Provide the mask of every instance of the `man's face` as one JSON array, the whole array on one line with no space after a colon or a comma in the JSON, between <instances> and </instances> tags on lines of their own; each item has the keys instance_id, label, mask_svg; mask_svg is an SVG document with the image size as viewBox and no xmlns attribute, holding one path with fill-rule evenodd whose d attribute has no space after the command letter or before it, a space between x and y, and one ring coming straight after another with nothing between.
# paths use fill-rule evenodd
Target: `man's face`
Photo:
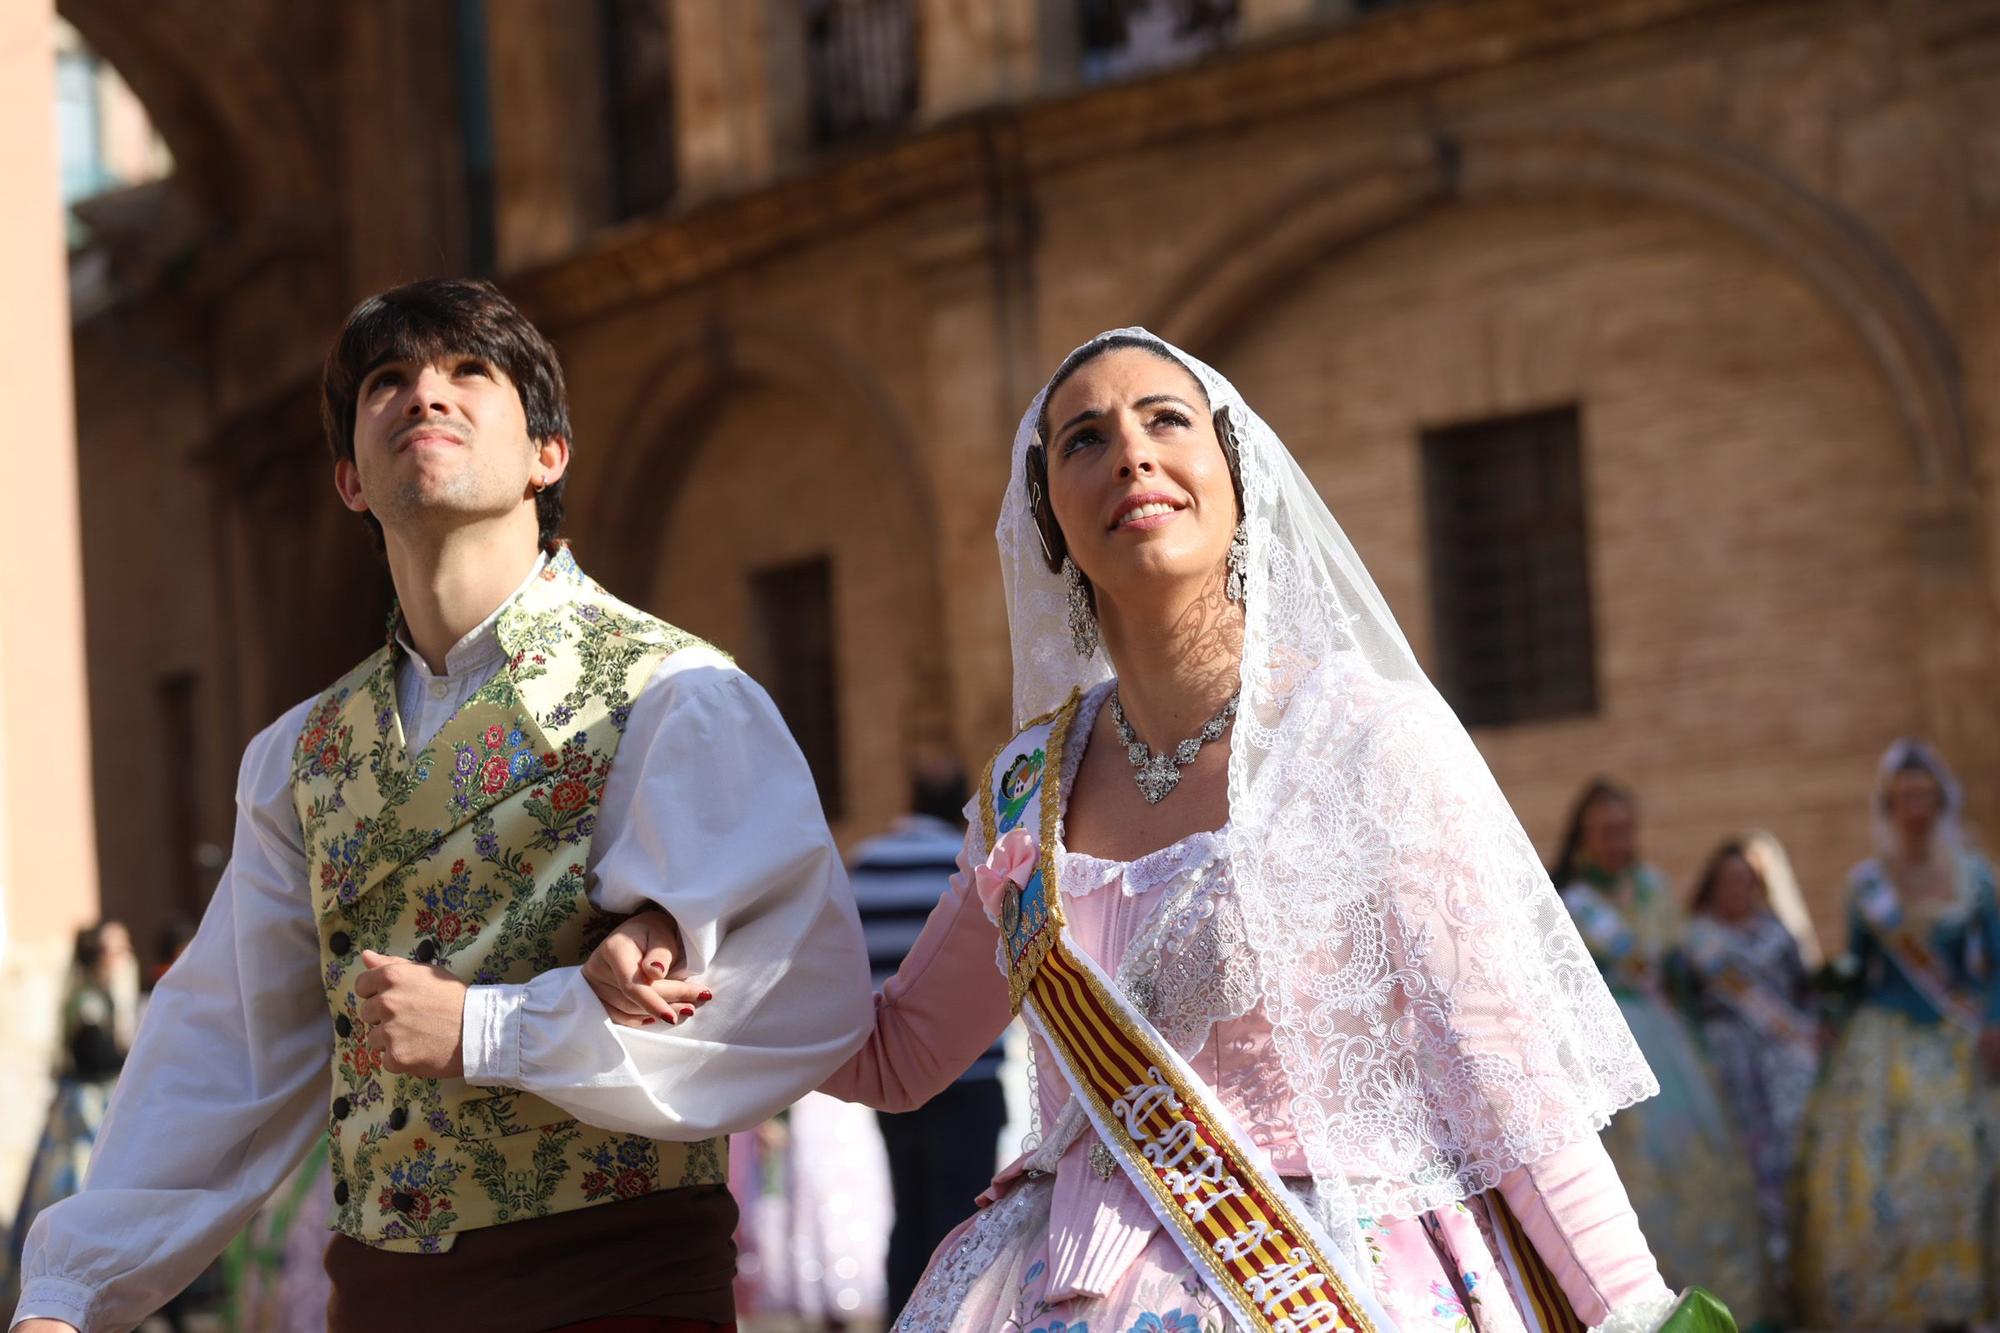
<instances>
[{"instance_id":1,"label":"man's face","mask_svg":"<svg viewBox=\"0 0 2000 1333\"><path fill-rule=\"evenodd\" d=\"M387 531L458 526L468 521L505 516L532 503L536 488L560 475L528 433L524 407L515 385L500 368L479 356L453 355L428 364L412 360L384 361L363 376L357 396L353 459L336 465L336 483L350 508L372 511Z\"/></svg>"}]
</instances>

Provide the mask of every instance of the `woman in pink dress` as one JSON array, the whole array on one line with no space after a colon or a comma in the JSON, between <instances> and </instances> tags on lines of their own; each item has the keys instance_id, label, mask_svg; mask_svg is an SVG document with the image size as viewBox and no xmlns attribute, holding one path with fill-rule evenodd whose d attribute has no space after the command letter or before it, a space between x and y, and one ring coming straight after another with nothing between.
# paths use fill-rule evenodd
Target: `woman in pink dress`
<instances>
[{"instance_id":1,"label":"woman in pink dress","mask_svg":"<svg viewBox=\"0 0 2000 1333\"><path fill-rule=\"evenodd\" d=\"M1615 1111L1655 1091L1651 1075L1525 835L1457 720L1429 685L1367 573L1295 461L1223 377L1139 329L1105 334L1071 354L1022 420L998 531L1011 627L1017 726L1082 694L1046 774L1060 782L1052 861L1070 948L1089 956L1194 1072L1372 1297L1371 1323L1386 1330L1655 1329L1674 1306L1596 1134ZM1031 1006L1038 1131L939 1250L895 1327L917 1333L1205 1333L1239 1326L1178 1217L1165 1226L1072 1092ZM1000 880L977 802L959 870L898 974L880 992L872 1037L822 1090L892 1112L919 1105L953 1080L1008 1024L1012 1004L994 917L1019 911Z\"/></svg>"}]
</instances>

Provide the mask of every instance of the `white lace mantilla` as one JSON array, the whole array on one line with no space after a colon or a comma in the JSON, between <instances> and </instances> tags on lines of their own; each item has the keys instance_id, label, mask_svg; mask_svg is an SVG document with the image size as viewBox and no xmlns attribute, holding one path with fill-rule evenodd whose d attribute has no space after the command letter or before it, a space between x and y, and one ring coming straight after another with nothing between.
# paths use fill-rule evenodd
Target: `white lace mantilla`
<instances>
[{"instance_id":1,"label":"white lace mantilla","mask_svg":"<svg viewBox=\"0 0 2000 1333\"><path fill-rule=\"evenodd\" d=\"M1152 1004L1176 1045L1256 988L1291 1095L1291 1117L1326 1212L1408 1217L1495 1186L1504 1173L1596 1132L1613 1113L1658 1088L1524 832L1463 728L1429 684L1373 580L1296 461L1223 376L1163 343L1199 380L1212 408L1227 409L1239 443L1248 559L1241 703L1230 741L1226 891L1204 892L1158 919L1163 932L1208 910L1178 951L1159 941ZM1081 660L1069 645L1062 582L1047 569L1028 505L1025 464L1041 409L1040 395L1023 416L996 533L1009 609L1016 723L1056 707L1072 688L1099 686L1112 672L1101 652ZM1140 987L1146 947L1134 944L1117 971ZM1208 955L1223 975L1208 992L1196 978ZM1064 1137L1054 1126L1043 1151Z\"/></svg>"}]
</instances>

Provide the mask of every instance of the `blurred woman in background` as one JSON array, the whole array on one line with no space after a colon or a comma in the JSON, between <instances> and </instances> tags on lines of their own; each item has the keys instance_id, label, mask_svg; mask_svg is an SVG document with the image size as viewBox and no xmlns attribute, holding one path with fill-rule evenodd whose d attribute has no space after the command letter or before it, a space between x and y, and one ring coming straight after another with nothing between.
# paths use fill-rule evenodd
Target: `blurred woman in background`
<instances>
[{"instance_id":1,"label":"blurred woman in background","mask_svg":"<svg viewBox=\"0 0 2000 1333\"><path fill-rule=\"evenodd\" d=\"M25 1238L36 1216L46 1207L80 1190L112 1089L136 1031L140 970L127 929L118 921L107 921L78 931L61 1009L58 1083L50 1113L30 1167L10 1239L9 1274L17 1274Z\"/></svg>"},{"instance_id":2,"label":"blurred woman in background","mask_svg":"<svg viewBox=\"0 0 2000 1333\"><path fill-rule=\"evenodd\" d=\"M1626 790L1600 777L1584 789L1574 809L1551 876L1661 1087L1660 1095L1615 1115L1602 1137L1670 1285L1700 1280L1726 1302L1744 1326L1757 1321L1771 1304L1755 1192L1746 1185L1748 1158L1699 1053L1693 1030L1672 1002L1685 980L1675 949L1682 930L1682 917L1662 875L1639 858L1636 802Z\"/></svg>"},{"instance_id":3,"label":"blurred woman in background","mask_svg":"<svg viewBox=\"0 0 2000 1333\"><path fill-rule=\"evenodd\" d=\"M1825 954L1788 854L1779 839L1769 831L1755 828L1741 837L1744 856L1763 883L1767 906L1793 936L1804 968L1808 974L1817 974L1826 962Z\"/></svg>"},{"instance_id":4,"label":"blurred woman in background","mask_svg":"<svg viewBox=\"0 0 2000 1333\"><path fill-rule=\"evenodd\" d=\"M1789 1188L1798 1158L1799 1131L1818 1065L1818 1023L1810 992L1810 979L1797 939L1773 911L1765 881L1748 856L1748 838L1726 842L1713 853L1697 883L1682 949L1695 983L1697 1020L1711 1066L1752 1162L1768 1257L1781 1292L1789 1255Z\"/></svg>"},{"instance_id":5,"label":"blurred woman in background","mask_svg":"<svg viewBox=\"0 0 2000 1333\"><path fill-rule=\"evenodd\" d=\"M1994 976L2000 929L1992 866L1966 845L1959 821L1961 791L1941 757L1920 740L1905 738L1890 746L1878 768L1871 811L1876 855L1853 869L1848 884L1849 960L1856 998L1808 1113L1799 1262L1801 1316L1809 1323L1845 1326L1962 1324L1994 1315L1996 1162L2000 1156L2000 987Z\"/></svg>"}]
</instances>

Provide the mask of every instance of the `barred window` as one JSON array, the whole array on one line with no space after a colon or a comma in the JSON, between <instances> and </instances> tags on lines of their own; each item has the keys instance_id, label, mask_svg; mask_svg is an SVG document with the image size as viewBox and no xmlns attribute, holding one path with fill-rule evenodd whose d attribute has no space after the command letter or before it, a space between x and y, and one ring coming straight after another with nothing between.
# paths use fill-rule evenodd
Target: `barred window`
<instances>
[{"instance_id":1,"label":"barred window","mask_svg":"<svg viewBox=\"0 0 2000 1333\"><path fill-rule=\"evenodd\" d=\"M910 0L806 0L806 12L812 130L815 143L826 146L903 126L914 114L918 96L914 17Z\"/></svg>"},{"instance_id":2,"label":"barred window","mask_svg":"<svg viewBox=\"0 0 2000 1333\"><path fill-rule=\"evenodd\" d=\"M1595 712L1597 700L1586 521L1578 411L1569 407L1430 430L1422 438L1438 684L1467 725L1496 725Z\"/></svg>"},{"instance_id":3,"label":"barred window","mask_svg":"<svg viewBox=\"0 0 2000 1333\"><path fill-rule=\"evenodd\" d=\"M671 202L675 185L674 97L671 36L665 7L656 0L599 0L603 46L604 87L609 137L610 217L615 222L659 211Z\"/></svg>"},{"instance_id":4,"label":"barred window","mask_svg":"<svg viewBox=\"0 0 2000 1333\"><path fill-rule=\"evenodd\" d=\"M843 814L831 559L820 557L755 572L750 576L753 626L761 656L760 676L803 753L813 775L826 816L836 820Z\"/></svg>"}]
</instances>

